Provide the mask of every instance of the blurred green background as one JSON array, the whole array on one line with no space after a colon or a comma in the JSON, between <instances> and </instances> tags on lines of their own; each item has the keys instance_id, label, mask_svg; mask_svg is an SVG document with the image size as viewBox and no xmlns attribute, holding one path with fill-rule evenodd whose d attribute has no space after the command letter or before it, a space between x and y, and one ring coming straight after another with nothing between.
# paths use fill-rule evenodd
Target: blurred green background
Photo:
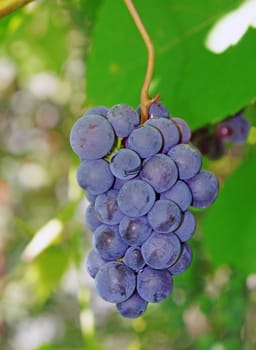
<instances>
[{"instance_id":1,"label":"blurred green background","mask_svg":"<svg viewBox=\"0 0 256 350\"><path fill-rule=\"evenodd\" d=\"M91 234L84 224L84 212L88 202L77 185L75 175L79 161L69 146L69 134L72 126L85 110L94 105L111 106L118 103L127 103L137 108L147 62L147 51L122 0L62 0L54 1L38 0L0 19L0 350L96 350L100 349L155 350L187 349L192 350L251 350L256 349L256 209L255 201L256 143L256 72L255 68L256 46L256 1L222 0L188 0L134 1L155 45L156 58L151 94L160 93L163 101L173 115L184 118L194 130L206 124L218 122L244 108L252 126L246 143L242 145L230 145L223 156L217 162L204 158L204 166L216 172L221 185L219 198L211 208L196 212L198 223L196 232L190 243L195 255L190 269L175 279L175 287L171 296L162 303L149 305L147 312L140 319L130 320L118 316L114 306L103 301L96 294L93 280L85 273L84 262L91 245Z\"/></svg>"}]
</instances>

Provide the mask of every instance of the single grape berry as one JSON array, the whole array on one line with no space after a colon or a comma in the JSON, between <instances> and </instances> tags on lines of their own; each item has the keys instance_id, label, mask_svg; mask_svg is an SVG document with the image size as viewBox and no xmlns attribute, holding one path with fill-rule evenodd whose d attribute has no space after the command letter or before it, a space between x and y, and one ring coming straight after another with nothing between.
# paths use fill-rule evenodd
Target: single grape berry
<instances>
[{"instance_id":1,"label":"single grape berry","mask_svg":"<svg viewBox=\"0 0 256 350\"><path fill-rule=\"evenodd\" d=\"M147 265L155 269L165 269L171 266L178 258L180 254L181 250L181 244L179 240L175 234L164 235L159 233L153 232L149 238L143 244L141 249L142 255Z\"/></svg>"},{"instance_id":2,"label":"single grape berry","mask_svg":"<svg viewBox=\"0 0 256 350\"><path fill-rule=\"evenodd\" d=\"M81 159L86 160L99 159L107 155L113 147L115 139L115 134L113 129L111 125L106 118L96 114L88 114L79 119L74 125L71 131L70 138L71 147L72 147L74 151Z\"/></svg>"},{"instance_id":3,"label":"single grape berry","mask_svg":"<svg viewBox=\"0 0 256 350\"><path fill-rule=\"evenodd\" d=\"M153 302L151 303L159 302L165 299L169 296L172 291L173 287L173 281L170 273L166 270L157 270L150 267L145 267L142 271L138 273L137 278L137 291L141 298L148 302Z\"/></svg>"},{"instance_id":4,"label":"single grape berry","mask_svg":"<svg viewBox=\"0 0 256 350\"><path fill-rule=\"evenodd\" d=\"M82 188L87 192L93 195L97 195L105 192L109 190L112 186L114 182L114 177L110 170L108 163L102 159L94 160L82 161L77 171L77 181L81 188Z\"/></svg>"},{"instance_id":5,"label":"single grape berry","mask_svg":"<svg viewBox=\"0 0 256 350\"><path fill-rule=\"evenodd\" d=\"M188 179L187 182L191 190L193 198L192 205L193 207L198 208L205 208L212 204L215 200L217 196L218 192L218 182L214 174L206 170L201 170L199 173L192 178Z\"/></svg>"},{"instance_id":6,"label":"single grape berry","mask_svg":"<svg viewBox=\"0 0 256 350\"><path fill-rule=\"evenodd\" d=\"M154 231L161 233L167 233L172 232L180 226L181 220L181 211L179 207L172 201L163 199L163 200L157 200L148 214L148 219L149 223Z\"/></svg>"},{"instance_id":7,"label":"single grape berry","mask_svg":"<svg viewBox=\"0 0 256 350\"><path fill-rule=\"evenodd\" d=\"M168 154L175 162L177 166L179 174L179 178L183 180L188 179L192 177L198 173L201 167L201 155L199 151L194 147L190 145L186 144L181 144L174 146L168 153Z\"/></svg>"},{"instance_id":8,"label":"single grape berry","mask_svg":"<svg viewBox=\"0 0 256 350\"><path fill-rule=\"evenodd\" d=\"M124 216L120 222L119 227L119 232L121 237L128 245L133 246L140 246L150 235L152 231L152 229L150 225L146 216L142 216L135 218Z\"/></svg>"},{"instance_id":9,"label":"single grape berry","mask_svg":"<svg viewBox=\"0 0 256 350\"><path fill-rule=\"evenodd\" d=\"M182 211L184 211L188 209L192 202L192 194L188 186L184 181L180 180L178 180L170 189L166 191L161 193L160 198L161 199L166 199L170 200L174 202L179 206Z\"/></svg>"},{"instance_id":10,"label":"single grape berry","mask_svg":"<svg viewBox=\"0 0 256 350\"><path fill-rule=\"evenodd\" d=\"M249 133L250 125L247 119L244 117L243 112L240 112L235 115L226 119L223 121L217 124L216 129L216 134L217 138L218 138L225 142L229 142L237 144L245 142Z\"/></svg>"},{"instance_id":11,"label":"single grape berry","mask_svg":"<svg viewBox=\"0 0 256 350\"><path fill-rule=\"evenodd\" d=\"M164 154L157 154L152 157L144 161L142 169L140 175L142 180L147 182L154 188L156 192L160 193L168 190L177 180L178 176L178 172L177 167L175 163L171 158Z\"/></svg>"},{"instance_id":12,"label":"single grape berry","mask_svg":"<svg viewBox=\"0 0 256 350\"><path fill-rule=\"evenodd\" d=\"M139 154L141 158L147 158L152 156L158 153L162 147L163 143L163 139L162 135L159 130L149 125L143 125L133 130L129 136L127 142L128 148L132 149L133 150Z\"/></svg>"},{"instance_id":13,"label":"single grape berry","mask_svg":"<svg viewBox=\"0 0 256 350\"><path fill-rule=\"evenodd\" d=\"M118 226L111 226L103 224L97 228L94 232L93 239L93 245L94 249L98 252L101 257L106 260L112 260L120 258L124 256L126 249L127 251L128 246L121 238L118 231Z\"/></svg>"},{"instance_id":14,"label":"single grape berry","mask_svg":"<svg viewBox=\"0 0 256 350\"><path fill-rule=\"evenodd\" d=\"M119 262L114 261L112 262L108 262L100 268L96 275L95 280L96 289L101 297L105 300L112 303L120 303L128 299L133 293L135 289L136 285L136 278L134 272L129 268L123 264Z\"/></svg>"},{"instance_id":15,"label":"single grape berry","mask_svg":"<svg viewBox=\"0 0 256 350\"><path fill-rule=\"evenodd\" d=\"M129 247L126 252L123 259L124 264L129 267L136 272L137 272L142 269L145 265L145 262L141 252L141 249L138 247Z\"/></svg>"},{"instance_id":16,"label":"single grape berry","mask_svg":"<svg viewBox=\"0 0 256 350\"><path fill-rule=\"evenodd\" d=\"M155 201L155 193L153 189L149 184L144 181L140 180L132 180L127 182L122 186L120 190L117 198L118 204L120 209L125 215L133 217L139 217L147 214L152 207Z\"/></svg>"},{"instance_id":17,"label":"single grape berry","mask_svg":"<svg viewBox=\"0 0 256 350\"><path fill-rule=\"evenodd\" d=\"M127 149L120 149L119 151L114 154L111 158L110 163L110 169L113 175L117 178L123 180L128 180L133 178L137 176L141 168L141 160L137 153L131 150Z\"/></svg>"},{"instance_id":18,"label":"single grape berry","mask_svg":"<svg viewBox=\"0 0 256 350\"><path fill-rule=\"evenodd\" d=\"M132 318L136 318L142 315L146 310L148 302L141 298L137 292L135 292L131 297L124 301L115 305L118 311L123 317Z\"/></svg>"}]
</instances>

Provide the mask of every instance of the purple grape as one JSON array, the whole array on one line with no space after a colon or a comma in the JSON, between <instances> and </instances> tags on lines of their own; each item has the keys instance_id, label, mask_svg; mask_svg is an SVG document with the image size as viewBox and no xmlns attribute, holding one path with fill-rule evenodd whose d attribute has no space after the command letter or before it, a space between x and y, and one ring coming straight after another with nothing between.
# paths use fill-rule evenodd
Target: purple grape
<instances>
[{"instance_id":1,"label":"purple grape","mask_svg":"<svg viewBox=\"0 0 256 350\"><path fill-rule=\"evenodd\" d=\"M119 224L124 215L123 214L119 209L117 201L118 191L116 190L108 190L110 191L104 193L97 196L95 203L95 211L99 220L100 220L104 223L110 225L114 225Z\"/></svg>"},{"instance_id":2,"label":"purple grape","mask_svg":"<svg viewBox=\"0 0 256 350\"><path fill-rule=\"evenodd\" d=\"M177 168L175 162L171 158L166 155L162 154L157 154L149 159L144 161L142 170L140 174L142 180L147 182L154 188L156 192L160 193L165 191L169 189L176 182L178 177L178 173Z\"/></svg>"},{"instance_id":3,"label":"purple grape","mask_svg":"<svg viewBox=\"0 0 256 350\"><path fill-rule=\"evenodd\" d=\"M170 117L169 113L167 109L164 105L164 104L157 102L155 102L150 106L149 111L149 117L152 118L170 118Z\"/></svg>"},{"instance_id":4,"label":"purple grape","mask_svg":"<svg viewBox=\"0 0 256 350\"><path fill-rule=\"evenodd\" d=\"M215 175L209 171L205 170L201 170L197 175L192 178L187 180L186 182L187 182L191 190L193 199L192 206L196 208L205 208L211 205L215 200L217 196L219 187L217 179Z\"/></svg>"},{"instance_id":5,"label":"purple grape","mask_svg":"<svg viewBox=\"0 0 256 350\"><path fill-rule=\"evenodd\" d=\"M172 275L177 275L183 272L191 265L192 259L192 251L190 247L187 243L183 243L182 246L181 253L178 259L168 270Z\"/></svg>"},{"instance_id":6,"label":"purple grape","mask_svg":"<svg viewBox=\"0 0 256 350\"><path fill-rule=\"evenodd\" d=\"M136 272L137 272L142 269L145 265L145 262L142 255L141 250L139 247L131 247L129 248L128 248L124 256L123 260L124 264Z\"/></svg>"},{"instance_id":7,"label":"purple grape","mask_svg":"<svg viewBox=\"0 0 256 350\"><path fill-rule=\"evenodd\" d=\"M90 204L86 210L85 220L86 224L91 231L97 230L95 229L102 224L101 220L100 222L95 211L94 205L92 204Z\"/></svg>"},{"instance_id":8,"label":"purple grape","mask_svg":"<svg viewBox=\"0 0 256 350\"><path fill-rule=\"evenodd\" d=\"M163 137L164 144L163 146L162 153L167 153L170 149L172 147L178 143L180 138L180 136L179 131L176 125L171 119L161 118L153 118L147 120L144 125L150 125L158 129L161 133Z\"/></svg>"},{"instance_id":9,"label":"purple grape","mask_svg":"<svg viewBox=\"0 0 256 350\"><path fill-rule=\"evenodd\" d=\"M114 177L110 170L108 163L102 159L97 159L99 160L82 161L79 166L77 172L77 181L80 187L81 187L87 192L91 194L95 195L103 193L108 190L112 187L114 181Z\"/></svg>"},{"instance_id":10,"label":"purple grape","mask_svg":"<svg viewBox=\"0 0 256 350\"><path fill-rule=\"evenodd\" d=\"M88 255L87 257L86 264L87 271L92 278L95 278L96 275L99 270L103 265L107 263L107 260L104 260L95 250L91 250Z\"/></svg>"},{"instance_id":11,"label":"purple grape","mask_svg":"<svg viewBox=\"0 0 256 350\"><path fill-rule=\"evenodd\" d=\"M94 114L89 114L84 116L77 121L72 128L70 136L70 143L73 150L82 160L86 160L99 159L107 155L113 147L115 139L115 134L113 129L111 125L107 119L101 116Z\"/></svg>"},{"instance_id":12,"label":"purple grape","mask_svg":"<svg viewBox=\"0 0 256 350\"><path fill-rule=\"evenodd\" d=\"M138 217L147 214L152 207L155 201L155 193L152 187L147 183L141 180L130 180L123 185L120 190L117 199L120 210L126 215L132 217Z\"/></svg>"},{"instance_id":13,"label":"purple grape","mask_svg":"<svg viewBox=\"0 0 256 350\"><path fill-rule=\"evenodd\" d=\"M175 231L175 233L182 242L186 241L191 238L195 231L196 227L196 221L194 216L190 211L186 211L183 216L181 224Z\"/></svg>"},{"instance_id":14,"label":"purple grape","mask_svg":"<svg viewBox=\"0 0 256 350\"><path fill-rule=\"evenodd\" d=\"M199 149L202 154L206 156L210 159L215 160L221 158L225 152L225 149L222 140L217 137L215 131L210 125L207 125L194 131L192 134L191 142L194 145Z\"/></svg>"},{"instance_id":15,"label":"purple grape","mask_svg":"<svg viewBox=\"0 0 256 350\"><path fill-rule=\"evenodd\" d=\"M173 202L169 200L158 200L158 202L157 200L150 211L149 210L148 217L148 221L154 231L161 233L166 233L173 232L180 225L181 221L181 212L179 207Z\"/></svg>"},{"instance_id":16,"label":"purple grape","mask_svg":"<svg viewBox=\"0 0 256 350\"><path fill-rule=\"evenodd\" d=\"M179 178L182 179L188 179L192 177L198 173L201 167L201 155L199 151L194 147L190 145L186 144L179 144L175 146L168 152L168 154L175 162L177 166L179 174Z\"/></svg>"},{"instance_id":17,"label":"purple grape","mask_svg":"<svg viewBox=\"0 0 256 350\"><path fill-rule=\"evenodd\" d=\"M116 178L115 177L115 181L113 187L113 188L117 190L120 190L121 188L128 180L123 180Z\"/></svg>"},{"instance_id":18,"label":"purple grape","mask_svg":"<svg viewBox=\"0 0 256 350\"><path fill-rule=\"evenodd\" d=\"M130 106L123 104L118 104L110 108L110 109L107 116L108 119L112 125L114 129L117 136L122 137L127 137L132 131L140 122L140 118L136 110L132 109Z\"/></svg>"},{"instance_id":19,"label":"purple grape","mask_svg":"<svg viewBox=\"0 0 256 350\"><path fill-rule=\"evenodd\" d=\"M119 225L119 232L121 237L128 245L133 246L138 246L142 244L150 235L152 231L152 229L149 224L146 216L136 217L138 218L133 218L126 216L124 217L123 217Z\"/></svg>"},{"instance_id":20,"label":"purple grape","mask_svg":"<svg viewBox=\"0 0 256 350\"><path fill-rule=\"evenodd\" d=\"M132 131L128 138L127 143L128 148L133 150L140 155L141 158L147 158L152 156L159 152L162 147L163 143L163 138L159 130L154 127L147 125L143 125L139 127L138 127Z\"/></svg>"},{"instance_id":21,"label":"purple grape","mask_svg":"<svg viewBox=\"0 0 256 350\"><path fill-rule=\"evenodd\" d=\"M136 318L140 316L146 311L147 305L148 303L143 299L139 296L137 292L135 292L131 297L124 301L120 303L116 304L117 309L120 314L124 317L131 318Z\"/></svg>"},{"instance_id":22,"label":"purple grape","mask_svg":"<svg viewBox=\"0 0 256 350\"><path fill-rule=\"evenodd\" d=\"M180 180L176 182L174 186L173 186L168 190L160 194L160 199L167 199L172 201L176 203L181 209L183 211L187 210L190 205L191 205L192 201L192 195L190 190L188 186L184 181Z\"/></svg>"},{"instance_id":23,"label":"purple grape","mask_svg":"<svg viewBox=\"0 0 256 350\"><path fill-rule=\"evenodd\" d=\"M118 232L118 226L110 226L103 224L97 228L94 232L93 239L93 245L94 249L98 252L103 259L110 260L121 258L124 254L128 247L126 243L122 240Z\"/></svg>"},{"instance_id":24,"label":"purple grape","mask_svg":"<svg viewBox=\"0 0 256 350\"><path fill-rule=\"evenodd\" d=\"M172 121L176 124L179 129L180 133L180 138L179 143L188 143L190 141L191 137L191 131L188 125L184 120L180 118L172 117Z\"/></svg>"},{"instance_id":25,"label":"purple grape","mask_svg":"<svg viewBox=\"0 0 256 350\"><path fill-rule=\"evenodd\" d=\"M97 197L97 195L87 192L86 195L87 200L91 203L89 204L94 204Z\"/></svg>"},{"instance_id":26,"label":"purple grape","mask_svg":"<svg viewBox=\"0 0 256 350\"><path fill-rule=\"evenodd\" d=\"M234 116L230 117L223 121L218 124L217 123L216 132L217 138L218 138L226 142L231 142L239 144L240 143L244 143L246 140L250 129L250 125L247 119L243 116L242 112L240 112Z\"/></svg>"},{"instance_id":27,"label":"purple grape","mask_svg":"<svg viewBox=\"0 0 256 350\"><path fill-rule=\"evenodd\" d=\"M166 270L159 270L153 269L149 267L145 267L142 271L138 273L137 278L137 291L140 296L145 300L152 303L159 302L165 299L169 296L172 291L173 287L173 281L170 273Z\"/></svg>"},{"instance_id":28,"label":"purple grape","mask_svg":"<svg viewBox=\"0 0 256 350\"><path fill-rule=\"evenodd\" d=\"M141 166L141 160L137 153L131 150L127 149L121 149L113 155L111 159L110 166L110 168L112 172L115 177L123 180L130 179L136 177L140 170Z\"/></svg>"},{"instance_id":29,"label":"purple grape","mask_svg":"<svg viewBox=\"0 0 256 350\"><path fill-rule=\"evenodd\" d=\"M107 115L109 110L110 109L104 106L95 106L97 107L93 107L86 111L87 112L83 115L85 116L93 114L95 115L95 114L100 116L107 117Z\"/></svg>"},{"instance_id":30,"label":"purple grape","mask_svg":"<svg viewBox=\"0 0 256 350\"><path fill-rule=\"evenodd\" d=\"M149 238L142 244L141 250L143 257L147 265L155 269L165 269L171 266L178 258L180 254L181 250L181 245L179 240L175 234L164 235L159 233L153 232Z\"/></svg>"},{"instance_id":31,"label":"purple grape","mask_svg":"<svg viewBox=\"0 0 256 350\"><path fill-rule=\"evenodd\" d=\"M128 299L133 293L135 289L136 282L136 278L134 272L129 268L123 264L119 262L108 262L100 268L95 278L95 283L97 291L102 298L107 301L113 303L120 303Z\"/></svg>"}]
</instances>

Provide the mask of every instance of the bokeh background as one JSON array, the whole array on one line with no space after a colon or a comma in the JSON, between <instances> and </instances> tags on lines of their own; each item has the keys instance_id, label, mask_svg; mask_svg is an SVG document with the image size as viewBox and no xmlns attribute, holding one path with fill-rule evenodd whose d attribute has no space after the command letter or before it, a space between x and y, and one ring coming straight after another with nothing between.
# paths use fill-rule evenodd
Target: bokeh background
<instances>
[{"instance_id":1,"label":"bokeh background","mask_svg":"<svg viewBox=\"0 0 256 350\"><path fill-rule=\"evenodd\" d=\"M187 349L192 350L256 350L256 217L255 213L256 125L256 75L255 71L256 1L178 0L164 0L155 5L154 1L134 1L155 45L156 51L156 63L151 88L152 95L160 91L163 101L173 115L183 118L196 130L206 124L213 128L218 122L242 109L251 126L247 140L240 145L227 144L223 153L214 161L204 156L204 167L215 171L221 186L219 198L211 209L196 212L198 223L196 232L190 243L195 255L190 269L176 278L173 294L162 303L149 305L146 315L134 320L125 319L118 315L114 306L103 301L96 294L93 281L85 271L85 257L91 246L91 235L84 222L84 213L88 203L76 182L76 170L80 162L69 146L69 135L71 127L84 111L94 105L111 106L118 103L127 103L137 108L147 60L146 49L123 2L119 0L64 0L54 1L38 0L0 19L0 350L96 350L100 349L155 350ZM209 138L209 148L213 141Z\"/></svg>"}]
</instances>

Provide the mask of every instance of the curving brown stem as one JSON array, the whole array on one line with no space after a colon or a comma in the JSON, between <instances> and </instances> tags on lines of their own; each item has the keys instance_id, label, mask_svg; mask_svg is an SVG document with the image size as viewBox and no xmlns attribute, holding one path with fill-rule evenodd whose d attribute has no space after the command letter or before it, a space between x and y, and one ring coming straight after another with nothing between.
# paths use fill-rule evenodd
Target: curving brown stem
<instances>
[{"instance_id":1,"label":"curving brown stem","mask_svg":"<svg viewBox=\"0 0 256 350\"><path fill-rule=\"evenodd\" d=\"M141 125L148 119L148 111L151 104L156 101L160 98L160 94L158 94L153 98L149 100L148 92L149 88L152 78L154 66L154 61L155 57L153 44L136 9L133 4L132 0L124 0L125 3L138 29L147 48L148 52L148 62L147 69L144 82L141 91L140 101L141 109Z\"/></svg>"},{"instance_id":2,"label":"curving brown stem","mask_svg":"<svg viewBox=\"0 0 256 350\"><path fill-rule=\"evenodd\" d=\"M6 16L10 13L23 6L33 1L34 0L0 0L0 18Z\"/></svg>"}]
</instances>

